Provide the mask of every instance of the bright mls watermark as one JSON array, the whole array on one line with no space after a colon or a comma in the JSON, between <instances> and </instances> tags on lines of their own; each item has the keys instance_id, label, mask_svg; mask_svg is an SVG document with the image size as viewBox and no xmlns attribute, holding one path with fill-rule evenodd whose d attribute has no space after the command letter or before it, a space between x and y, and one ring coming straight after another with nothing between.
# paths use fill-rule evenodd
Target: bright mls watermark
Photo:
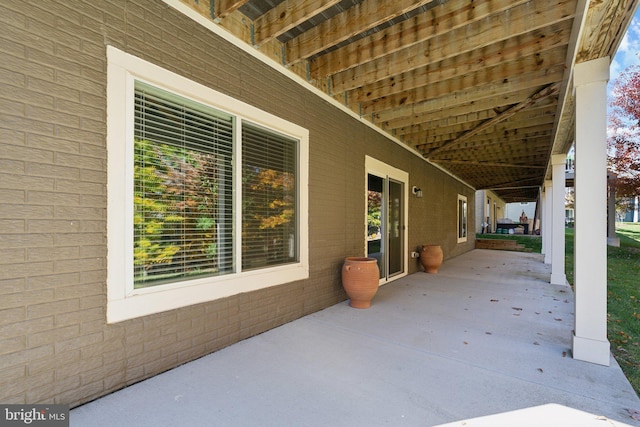
<instances>
[{"instance_id":1,"label":"bright mls watermark","mask_svg":"<svg viewBox=\"0 0 640 427\"><path fill-rule=\"evenodd\" d=\"M0 427L9 427L20 426L55 427L69 427L69 405L48 405L44 404L32 405L4 405L0 404Z\"/></svg>"}]
</instances>

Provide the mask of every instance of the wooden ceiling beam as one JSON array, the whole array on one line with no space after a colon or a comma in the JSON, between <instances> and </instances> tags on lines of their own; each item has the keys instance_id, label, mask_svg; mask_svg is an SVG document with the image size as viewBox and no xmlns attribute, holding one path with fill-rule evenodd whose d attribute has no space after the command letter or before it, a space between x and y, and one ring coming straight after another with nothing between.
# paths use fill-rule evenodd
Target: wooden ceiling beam
<instances>
[{"instance_id":1,"label":"wooden ceiling beam","mask_svg":"<svg viewBox=\"0 0 640 427\"><path fill-rule=\"evenodd\" d=\"M461 143L448 145L449 142L454 141L456 137L463 133L458 131L453 132L443 133L432 131L424 131L398 136L408 142L420 141L412 147L425 151L434 151L439 148L443 149L432 155L438 157L441 155L446 156L449 152L477 147L481 147L498 144L502 145L510 143L521 143L525 141L529 141L533 144L533 138L539 139L544 137L548 138L552 135L553 116L549 118L543 117L532 119L530 123L518 123L501 125L497 128L488 130L478 134L472 138ZM546 144L550 143L547 139Z\"/></svg>"},{"instance_id":2,"label":"wooden ceiling beam","mask_svg":"<svg viewBox=\"0 0 640 427\"><path fill-rule=\"evenodd\" d=\"M420 7L433 3L434 5L440 4L442 0L399 0L390 2L375 0L364 0L332 18L323 22L298 36L285 44L287 64L299 62L360 34L373 29L377 26Z\"/></svg>"},{"instance_id":3,"label":"wooden ceiling beam","mask_svg":"<svg viewBox=\"0 0 640 427\"><path fill-rule=\"evenodd\" d=\"M478 188L497 190L520 189L530 186L534 186L539 187L542 183L542 179L539 171L535 170L524 170L521 175L514 173L505 172L500 174L492 179L486 179L485 177L487 172L491 171L494 168L482 168L475 166L475 170L482 169L481 171L483 176L480 179ZM473 169L469 173L474 174Z\"/></svg>"},{"instance_id":4,"label":"wooden ceiling beam","mask_svg":"<svg viewBox=\"0 0 640 427\"><path fill-rule=\"evenodd\" d=\"M482 176L477 181L476 189L486 189L490 188L502 198L506 198L506 195L516 193L521 194L524 188L530 188L532 194L537 194L539 188L543 181L540 177L539 171L534 170L532 174L528 175L526 179L521 180L523 184L510 186L497 189L493 187L496 182L515 182L519 181L516 175L512 174L504 174L494 175L488 173L496 168L483 168L476 166L467 171L463 171L455 169L455 165L451 165L451 171L459 176L463 179L473 179L478 175ZM502 194L498 193L502 189Z\"/></svg>"},{"instance_id":5,"label":"wooden ceiling beam","mask_svg":"<svg viewBox=\"0 0 640 427\"><path fill-rule=\"evenodd\" d=\"M492 183L492 187L488 187L484 189L496 190L517 189L525 188L533 180L537 180L537 177L527 177L520 179L506 182L498 183Z\"/></svg>"},{"instance_id":6,"label":"wooden ceiling beam","mask_svg":"<svg viewBox=\"0 0 640 427\"><path fill-rule=\"evenodd\" d=\"M506 120L521 111L528 108L539 100L555 95L559 92L559 83L554 83L539 91L523 102L513 107L493 118L488 120L477 126L475 128L464 133L455 139L442 146L437 149L433 150L428 154L427 158L430 158L447 147L448 146L452 146L472 137L474 135L497 124Z\"/></svg>"},{"instance_id":7,"label":"wooden ceiling beam","mask_svg":"<svg viewBox=\"0 0 640 427\"><path fill-rule=\"evenodd\" d=\"M538 189L541 187L538 185L525 185L525 186L505 187L489 188L485 188L485 190L517 190L526 191L530 189Z\"/></svg>"},{"instance_id":8,"label":"wooden ceiling beam","mask_svg":"<svg viewBox=\"0 0 640 427\"><path fill-rule=\"evenodd\" d=\"M250 0L214 0L214 20L218 21L223 19L233 12L240 8Z\"/></svg>"},{"instance_id":9,"label":"wooden ceiling beam","mask_svg":"<svg viewBox=\"0 0 640 427\"><path fill-rule=\"evenodd\" d=\"M495 155L493 154L475 158L467 157L456 157L434 160L433 163L452 164L474 164L468 162L478 162L482 164L493 164L491 163L502 164L506 163L510 164L527 165L534 166L538 169L546 169L546 153L525 155L516 153L517 154L501 155Z\"/></svg>"},{"instance_id":10,"label":"wooden ceiling beam","mask_svg":"<svg viewBox=\"0 0 640 427\"><path fill-rule=\"evenodd\" d=\"M498 138L493 134L488 134L484 136L480 136L477 141L472 141L467 148L486 147L493 145L501 146L504 144L518 143L525 144L535 144L537 145L544 144L548 146L552 133L550 124L546 124L530 128L525 133L521 129L511 130L507 130ZM415 149L425 153L436 148L452 139L445 136L435 138L431 141L426 141L426 136L417 134L416 135L406 136L402 138L406 143ZM464 147L456 148L455 147L443 153L438 153L438 156L446 156L453 152L466 149ZM455 133L449 136L455 137Z\"/></svg>"},{"instance_id":11,"label":"wooden ceiling beam","mask_svg":"<svg viewBox=\"0 0 640 427\"><path fill-rule=\"evenodd\" d=\"M507 77L497 76L495 80L483 80L482 83L473 80L474 76L464 76L459 79L442 82L397 94L370 102L362 103L361 108L362 114L378 114L382 111L389 110L406 105L410 105L414 113L425 113L442 108L469 103L482 99L500 97L507 93L520 91L528 88L532 89L554 83L562 79L565 70L564 63L531 73L524 73Z\"/></svg>"},{"instance_id":12,"label":"wooden ceiling beam","mask_svg":"<svg viewBox=\"0 0 640 427\"><path fill-rule=\"evenodd\" d=\"M432 162L439 164L460 167L460 165L471 164L468 162L478 162L485 165L494 164L513 164L537 166L533 169L544 169L540 171L543 175L546 167L546 154L539 154L541 155L529 156L519 155L511 157L503 156L488 156L480 158L460 158L442 159ZM503 174L506 171L497 171L497 173ZM509 173L516 173L519 171L509 171Z\"/></svg>"},{"instance_id":13,"label":"wooden ceiling beam","mask_svg":"<svg viewBox=\"0 0 640 427\"><path fill-rule=\"evenodd\" d=\"M322 78L393 53L416 44L422 43L428 39L462 27L474 21L484 19L493 14L497 14L523 3L527 0L484 0L472 2L465 0L449 0L441 6L373 34L346 46L342 47L313 59L310 64L310 70L313 78Z\"/></svg>"},{"instance_id":14,"label":"wooden ceiling beam","mask_svg":"<svg viewBox=\"0 0 640 427\"><path fill-rule=\"evenodd\" d=\"M445 129L443 128L455 129L470 123L476 123L480 121L489 119L497 115L496 111L487 110L478 113L447 117L438 120L434 120L426 122L421 122L393 129L394 135L399 136L424 132L434 129Z\"/></svg>"},{"instance_id":15,"label":"wooden ceiling beam","mask_svg":"<svg viewBox=\"0 0 640 427\"><path fill-rule=\"evenodd\" d=\"M478 115L489 114L492 118L496 113L496 109L505 108L523 101L530 95L531 89L526 88L523 90L505 94L499 98L494 97L479 99L471 102L442 107L437 109L433 109L426 114L419 110L415 111L409 106L405 106L376 113L375 118L375 122L380 124L386 129L393 130L405 126L409 126L413 124L427 123L449 117L453 117L478 114Z\"/></svg>"},{"instance_id":16,"label":"wooden ceiling beam","mask_svg":"<svg viewBox=\"0 0 640 427\"><path fill-rule=\"evenodd\" d=\"M484 140L478 140L476 144L466 148L467 152L472 148L479 149L473 153L480 153L492 146L499 147L498 151L506 147L513 146L510 144L526 144L535 147L541 147L548 148L552 134L550 126L551 125L547 124L532 128L531 134L526 133L527 137L504 138L498 141L493 139L494 135L488 134ZM432 141L426 142L424 138L420 139L416 138L404 138L407 144L424 154L428 154L429 151L439 147L448 140L444 137L439 141ZM447 151L439 153L432 158L446 158L457 152L461 152L465 151L464 147L452 148ZM507 131L512 135L517 131ZM421 142L416 144L413 142Z\"/></svg>"},{"instance_id":17,"label":"wooden ceiling beam","mask_svg":"<svg viewBox=\"0 0 640 427\"><path fill-rule=\"evenodd\" d=\"M438 135L455 134L460 135L473 129L486 121L496 118L499 114L494 113L489 115L487 111L483 117L475 116L477 120L464 120L465 116L457 117L452 117L448 119L427 122L392 130L396 136L413 134L421 132L425 132L433 136ZM510 122L522 124L525 128L527 123L532 123L542 117L547 118L544 120L546 124L548 117L553 117L555 104L546 104L539 106L532 106L531 108L521 112L510 119Z\"/></svg>"},{"instance_id":18,"label":"wooden ceiling beam","mask_svg":"<svg viewBox=\"0 0 640 427\"><path fill-rule=\"evenodd\" d=\"M585 21L585 29L581 41L579 42L576 63L578 63L607 56L613 57L623 37L629 22L633 17L637 2L632 0L620 0L616 1L590 1L588 11Z\"/></svg>"},{"instance_id":19,"label":"wooden ceiling beam","mask_svg":"<svg viewBox=\"0 0 640 427\"><path fill-rule=\"evenodd\" d=\"M432 160L436 162L442 160L486 161L499 159L502 163L506 157L512 162L516 163L520 163L526 160L530 162L544 167L549 141L547 137L547 141L536 146L525 144L519 142L515 144L489 146L483 149L467 150L457 150L449 152L449 154ZM538 159L541 163L536 163L534 159Z\"/></svg>"},{"instance_id":20,"label":"wooden ceiling beam","mask_svg":"<svg viewBox=\"0 0 640 427\"><path fill-rule=\"evenodd\" d=\"M472 74L497 72L502 74L506 77L529 70L538 69L556 64L563 64L566 59L566 46L557 44L561 36L557 33L548 37L541 38L537 36L525 35L521 37L469 52L404 73L349 90L346 95L350 102L361 102L386 96L457 77L463 73L468 75ZM345 87L332 88L332 93L336 94Z\"/></svg>"},{"instance_id":21,"label":"wooden ceiling beam","mask_svg":"<svg viewBox=\"0 0 640 427\"><path fill-rule=\"evenodd\" d=\"M504 169L499 171L491 167L471 166L465 171L459 169L455 169L457 165L450 165L451 168L463 176L465 175L474 176L474 174L480 174L481 176L478 182L478 188L486 188L493 185L497 182L503 183L506 182L514 182L512 186L506 186L502 189L511 188L521 188L528 185L535 185L542 182L542 179L538 170L523 170L518 173L518 171L513 169L508 170ZM516 183L520 181L520 186Z\"/></svg>"},{"instance_id":22,"label":"wooden ceiling beam","mask_svg":"<svg viewBox=\"0 0 640 427\"><path fill-rule=\"evenodd\" d=\"M526 137L502 138L498 141L491 139L480 140L471 144L448 151L439 155L442 157L459 155L457 153L470 153L470 155L479 155L486 152L498 152L505 147L529 146L536 147L536 151L540 147L548 148L549 140L551 134L548 129L545 131L537 132L532 135ZM438 146L435 144L419 144L413 148L423 153L429 152L428 150Z\"/></svg>"},{"instance_id":23,"label":"wooden ceiling beam","mask_svg":"<svg viewBox=\"0 0 640 427\"><path fill-rule=\"evenodd\" d=\"M532 166L535 169L546 169L546 152L538 155L514 155L504 156L496 155L486 156L479 158L456 158L440 159L433 163L446 164L456 164L453 162L460 162L460 164L474 164L468 162L478 162L485 165L494 164L503 164L526 165Z\"/></svg>"},{"instance_id":24,"label":"wooden ceiling beam","mask_svg":"<svg viewBox=\"0 0 640 427\"><path fill-rule=\"evenodd\" d=\"M513 168L536 169L545 169L545 166L522 164L503 163L495 162L472 161L458 160L449 160L439 159L433 161L436 163L440 163L457 164L479 166L493 167L504 168Z\"/></svg>"},{"instance_id":25,"label":"wooden ceiling beam","mask_svg":"<svg viewBox=\"0 0 640 427\"><path fill-rule=\"evenodd\" d=\"M526 121L513 122L509 121L501 123L494 128L482 131L465 141L458 143L468 145L472 143L478 144L482 141L508 141L512 139L521 139L526 136L533 137L540 137L544 135L551 135L551 131L553 126L553 116L548 117L540 117ZM427 149L427 145L432 150L443 145L459 136L463 132L453 131L446 133L441 133L434 131L418 132L401 136L406 139L414 141L418 138L422 142L416 145L415 148ZM447 149L455 150L458 145L448 145Z\"/></svg>"},{"instance_id":26,"label":"wooden ceiling beam","mask_svg":"<svg viewBox=\"0 0 640 427\"><path fill-rule=\"evenodd\" d=\"M416 124L411 126L394 129L395 136L398 136L421 132L432 132L432 134L445 133L461 133L470 129L487 120L497 117L499 113L494 111L486 111L481 115L472 115L456 116L439 120ZM555 110L556 104L543 101L518 114L512 120L521 122L527 120L535 119L541 116L553 116Z\"/></svg>"},{"instance_id":27,"label":"wooden ceiling beam","mask_svg":"<svg viewBox=\"0 0 640 427\"><path fill-rule=\"evenodd\" d=\"M534 132L533 135L523 136L516 135L515 137L503 138L499 140L494 140L493 138L464 143L463 145L448 152L440 153L443 156L448 153L456 153L460 152L469 153L476 156L478 153L491 152L491 150L498 152L505 147L523 146L530 147L541 147L548 148L549 140L551 134L547 126L546 131Z\"/></svg>"},{"instance_id":28,"label":"wooden ceiling beam","mask_svg":"<svg viewBox=\"0 0 640 427\"><path fill-rule=\"evenodd\" d=\"M259 46L285 33L298 25L323 12L340 2L342 0L302 0L297 2L284 1L268 11L254 21L254 45Z\"/></svg>"},{"instance_id":29,"label":"wooden ceiling beam","mask_svg":"<svg viewBox=\"0 0 640 427\"><path fill-rule=\"evenodd\" d=\"M544 177L544 168L550 153L559 152L571 142L575 121L570 75L575 63L613 54L639 0L396 0L363 0L344 2L336 0L181 0L210 20L214 21L280 64L287 64L293 72L409 145L416 146L451 173L479 188L502 186L495 191L505 197L518 198L535 195ZM530 95L549 85L560 83L560 92L525 107ZM255 11L267 11L253 22ZM296 37L302 28L313 27ZM253 16L248 20L241 11Z\"/></svg>"},{"instance_id":30,"label":"wooden ceiling beam","mask_svg":"<svg viewBox=\"0 0 640 427\"><path fill-rule=\"evenodd\" d=\"M475 142L478 144L495 142L500 143L507 141L523 139L529 136L539 137L552 134L553 117L536 119L535 122L527 123L504 123L498 126L494 129L488 130L475 135L473 139L468 140L470 143ZM409 141L421 141L421 143L413 145L416 149L426 149L429 147L433 150L454 139L461 134L457 132L446 134L429 134L429 132L421 132L419 133L409 134L402 136ZM446 150L455 150L456 146L447 146Z\"/></svg>"},{"instance_id":31,"label":"wooden ceiling beam","mask_svg":"<svg viewBox=\"0 0 640 427\"><path fill-rule=\"evenodd\" d=\"M456 56L464 52L468 52L486 47L528 32L537 33L540 40L558 33L555 37L558 44L566 43L567 31L570 31L572 15L567 16L562 20L551 25L546 21L535 15L535 9L530 2L515 9L523 11L516 21L511 21L511 12L508 19L502 13L477 22L472 22L469 26L463 27L386 55L358 66L332 75L331 80L332 93L351 89L373 83L377 81ZM539 25L529 30L529 23ZM566 7L560 9L568 12L570 8ZM565 13L558 13L559 18ZM555 12L547 11L546 14Z\"/></svg>"}]
</instances>

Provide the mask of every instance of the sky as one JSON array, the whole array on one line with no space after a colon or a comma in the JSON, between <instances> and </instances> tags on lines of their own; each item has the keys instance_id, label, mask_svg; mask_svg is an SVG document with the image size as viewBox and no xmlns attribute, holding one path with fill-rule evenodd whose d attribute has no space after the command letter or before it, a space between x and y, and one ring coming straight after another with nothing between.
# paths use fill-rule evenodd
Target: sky
<instances>
[{"instance_id":1,"label":"sky","mask_svg":"<svg viewBox=\"0 0 640 427\"><path fill-rule=\"evenodd\" d=\"M621 72L631 65L640 65L640 7L636 12L623 39L613 60L610 67L610 86L618 77Z\"/></svg>"},{"instance_id":2,"label":"sky","mask_svg":"<svg viewBox=\"0 0 640 427\"><path fill-rule=\"evenodd\" d=\"M628 67L634 65L640 65L640 6L636 11L624 37L619 46L616 54L610 66L610 78L607 88L608 104L611 100L611 91L619 75ZM606 135L611 136L615 133L620 132L626 132L625 127L617 128L608 126ZM607 104L608 111L612 108Z\"/></svg>"}]
</instances>

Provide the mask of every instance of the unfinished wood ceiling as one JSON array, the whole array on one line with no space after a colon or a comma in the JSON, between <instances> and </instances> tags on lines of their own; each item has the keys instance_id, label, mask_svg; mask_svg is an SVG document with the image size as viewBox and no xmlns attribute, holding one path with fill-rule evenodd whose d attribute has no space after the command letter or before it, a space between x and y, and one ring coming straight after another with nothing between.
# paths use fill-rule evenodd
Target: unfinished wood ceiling
<instances>
[{"instance_id":1,"label":"unfinished wood ceiling","mask_svg":"<svg viewBox=\"0 0 640 427\"><path fill-rule=\"evenodd\" d=\"M573 141L574 113L570 76L574 63L614 54L639 0L584 1L575 0L214 0L181 0L186 4L300 76L425 157L478 189L490 189L509 202L535 200L547 173L550 154L567 152Z\"/></svg>"}]
</instances>

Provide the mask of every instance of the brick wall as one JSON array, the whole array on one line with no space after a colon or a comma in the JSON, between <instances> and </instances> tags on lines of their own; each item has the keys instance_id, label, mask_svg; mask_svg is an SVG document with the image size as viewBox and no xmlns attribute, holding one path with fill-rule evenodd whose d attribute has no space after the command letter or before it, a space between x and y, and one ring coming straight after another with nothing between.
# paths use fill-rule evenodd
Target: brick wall
<instances>
[{"instance_id":1,"label":"brick wall","mask_svg":"<svg viewBox=\"0 0 640 427\"><path fill-rule=\"evenodd\" d=\"M0 259L0 403L64 403L77 405L345 299L340 282L340 266L345 256L362 254L362 219L364 215L364 154L383 159L410 173L411 184L424 190L424 199L410 199L410 248L432 242L441 243L450 257L474 247L455 244L456 193L467 195L473 220L473 191L343 113L280 74L228 44L158 0L50 1L3 0L0 6L0 56ZM109 44L310 129L310 279L111 325L106 325L106 45ZM418 263L410 263L411 272L418 271Z\"/></svg>"}]
</instances>

